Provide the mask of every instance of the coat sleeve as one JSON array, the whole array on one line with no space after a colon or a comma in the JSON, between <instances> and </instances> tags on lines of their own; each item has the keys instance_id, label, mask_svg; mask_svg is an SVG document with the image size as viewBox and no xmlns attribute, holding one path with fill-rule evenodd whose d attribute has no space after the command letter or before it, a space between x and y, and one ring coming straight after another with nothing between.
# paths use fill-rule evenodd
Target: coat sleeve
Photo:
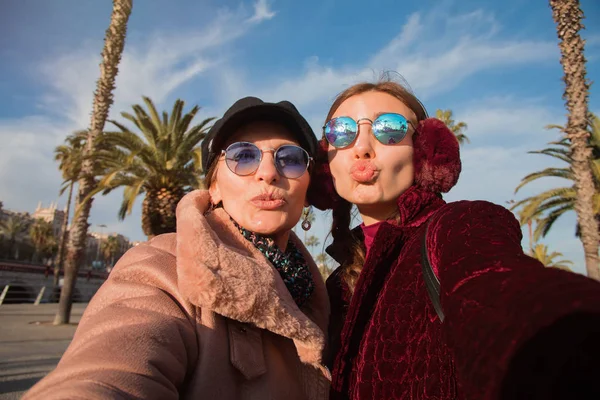
<instances>
[{"instance_id":1,"label":"coat sleeve","mask_svg":"<svg viewBox=\"0 0 600 400\"><path fill-rule=\"evenodd\" d=\"M427 239L430 258L441 282L441 301L446 317L443 323L443 330L454 356L457 378L466 399L531 399L588 398L589 393L598 391L600 343L600 283L581 275L554 268L546 268L538 261L524 254L521 246L522 232L512 213L502 207L484 201L470 202L452 203L441 210L431 223Z\"/></svg>"},{"instance_id":2,"label":"coat sleeve","mask_svg":"<svg viewBox=\"0 0 600 400\"><path fill-rule=\"evenodd\" d=\"M71 343L55 370L35 385L23 398L27 400L36 399L178 399L178 393L185 381L187 371L191 370L197 361L198 345L193 307L189 307L178 296L175 260L174 255L145 244L141 244L128 252L117 264L112 271L109 278L96 294L86 309Z\"/></svg>"}]
</instances>

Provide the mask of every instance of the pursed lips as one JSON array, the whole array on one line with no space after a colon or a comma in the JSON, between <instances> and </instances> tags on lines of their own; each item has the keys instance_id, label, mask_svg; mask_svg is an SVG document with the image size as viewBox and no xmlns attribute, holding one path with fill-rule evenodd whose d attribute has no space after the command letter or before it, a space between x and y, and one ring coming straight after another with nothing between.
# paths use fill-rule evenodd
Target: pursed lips
<instances>
[{"instance_id":1,"label":"pursed lips","mask_svg":"<svg viewBox=\"0 0 600 400\"><path fill-rule=\"evenodd\" d=\"M275 193L263 193L251 198L250 202L255 206L260 209L267 210L274 210L279 208L286 204L287 202L282 194L274 192Z\"/></svg>"},{"instance_id":2,"label":"pursed lips","mask_svg":"<svg viewBox=\"0 0 600 400\"><path fill-rule=\"evenodd\" d=\"M349 172L351 177L356 181L360 183L370 183L376 179L378 172L378 170L372 162L366 160L362 160L354 163L351 167Z\"/></svg>"}]
</instances>

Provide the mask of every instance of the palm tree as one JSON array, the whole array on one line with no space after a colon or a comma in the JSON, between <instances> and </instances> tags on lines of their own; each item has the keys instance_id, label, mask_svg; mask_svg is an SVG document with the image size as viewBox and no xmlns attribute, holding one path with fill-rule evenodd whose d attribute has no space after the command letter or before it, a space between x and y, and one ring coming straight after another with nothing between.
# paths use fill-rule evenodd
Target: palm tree
<instances>
[{"instance_id":1,"label":"palm tree","mask_svg":"<svg viewBox=\"0 0 600 400\"><path fill-rule=\"evenodd\" d=\"M598 254L600 237L594 211L594 196L596 192L591 165L592 151L588 144L589 140L588 123L588 109L589 83L586 78L586 61L584 55L584 42L578 32L583 28L582 20L583 13L577 0L550 0L554 20L557 26L557 33L559 40L559 46L564 74L565 90L563 95L568 113L568 118L564 136L569 139L572 170L577 195L574 201L574 206L581 231L581 240L584 248L587 273L589 277L600 280L600 259Z\"/></svg>"},{"instance_id":2,"label":"palm tree","mask_svg":"<svg viewBox=\"0 0 600 400\"><path fill-rule=\"evenodd\" d=\"M532 251L530 255L539 261L547 267L559 268L564 270L571 271L568 265L573 265L572 261L563 259L562 260L563 254L559 252L553 252L549 254L547 246L542 244L536 244Z\"/></svg>"},{"instance_id":3,"label":"palm tree","mask_svg":"<svg viewBox=\"0 0 600 400\"><path fill-rule=\"evenodd\" d=\"M13 253L17 238L26 232L29 226L29 222L23 216L17 215L13 215L0 222L0 234L8 238L9 252L10 257L14 257L14 253Z\"/></svg>"},{"instance_id":4,"label":"palm tree","mask_svg":"<svg viewBox=\"0 0 600 400\"><path fill-rule=\"evenodd\" d=\"M94 95L93 108L90 128L82 156L83 160L79 179L78 202L76 212L69 235L69 242L67 248L64 283L61 292L59 303L59 308L54 321L55 325L69 323L73 292L80 263L86 247L87 233L89 225L88 221L92 200L88 195L95 189L97 183L94 177L94 161L91 157L95 152L96 138L101 135L113 100L112 93L115 87L115 79L118 73L118 67L125 43L127 24L132 8L132 0L113 0L113 7L110 24L106 32L100 67L100 75Z\"/></svg>"},{"instance_id":5,"label":"palm tree","mask_svg":"<svg viewBox=\"0 0 600 400\"><path fill-rule=\"evenodd\" d=\"M53 227L51 223L42 219L36 219L31 225L29 231L29 236L35 248L34 259L36 262L51 251L56 242L56 240L54 236Z\"/></svg>"},{"instance_id":6,"label":"palm tree","mask_svg":"<svg viewBox=\"0 0 600 400\"><path fill-rule=\"evenodd\" d=\"M106 240L102 242L101 249L105 260L111 260L111 266L114 265L114 258L120 248L120 244L117 236L110 235L112 236L108 236Z\"/></svg>"},{"instance_id":7,"label":"palm tree","mask_svg":"<svg viewBox=\"0 0 600 400\"><path fill-rule=\"evenodd\" d=\"M305 245L311 249L311 252L314 252L314 247L318 246L320 243L319 239L315 236L313 235L309 237L308 237L305 242Z\"/></svg>"},{"instance_id":8,"label":"palm tree","mask_svg":"<svg viewBox=\"0 0 600 400\"><path fill-rule=\"evenodd\" d=\"M123 201L118 215L121 220L131 213L137 195L146 194L142 206L142 227L145 234L150 238L156 235L175 231L176 223L175 213L177 204L187 192L200 186L201 168L199 142L205 137L209 123L215 118L207 118L197 125L190 127L191 122L201 107L195 106L182 117L184 105L182 100L176 100L170 115L164 111L161 119L152 101L147 97L143 97L148 113L139 105L133 105L134 115L123 112L122 117L134 124L141 133L135 133L119 122L109 121L121 131L104 133L102 141L112 150L99 157L106 169L97 189L89 195L102 191L104 195L119 187L125 187Z\"/></svg>"},{"instance_id":9,"label":"palm tree","mask_svg":"<svg viewBox=\"0 0 600 400\"><path fill-rule=\"evenodd\" d=\"M329 256L325 253L320 253L320 254L316 256L315 260L318 266L320 273L324 280L326 280L331 273L331 269L328 264L329 260Z\"/></svg>"},{"instance_id":10,"label":"palm tree","mask_svg":"<svg viewBox=\"0 0 600 400\"><path fill-rule=\"evenodd\" d=\"M63 179L63 183L59 195L61 195L68 190L68 196L66 208L61 229L61 235L58 247L58 253L54 268L54 287L58 287L60 270L63 268L64 258L68 233L68 226L73 190L76 183L79 178L81 169L83 149L87 139L88 131L78 131L68 136L65 140L65 144L55 147L55 160L59 162L59 166Z\"/></svg>"},{"instance_id":11,"label":"palm tree","mask_svg":"<svg viewBox=\"0 0 600 400\"><path fill-rule=\"evenodd\" d=\"M541 193L524 199L514 204L511 209L520 208L519 214L521 225L537 220L533 241L537 241L548 233L556 220L568 211L575 210L577 194L575 186L575 177L572 169L573 161L569 148L569 140L564 138L560 141L548 143L553 146L539 151L532 151L528 153L547 155L567 163L568 166L561 168L548 168L525 176L515 190L515 194L524 186L535 180L546 177L556 177L566 179L572 182L571 186L550 189ZM590 133L589 144L592 149L593 159L589 161L593 171L595 187L594 200L594 215L600 219L600 119L590 112L588 128ZM546 129L557 129L564 131L563 127L555 125L548 125ZM579 223L575 234L580 235Z\"/></svg>"},{"instance_id":12,"label":"palm tree","mask_svg":"<svg viewBox=\"0 0 600 400\"><path fill-rule=\"evenodd\" d=\"M63 179L62 185L59 194L62 196L68 189L68 196L66 209L61 228L62 232L58 246L58 252L54 268L54 286L57 287L59 282L59 275L64 263L64 258L68 236L68 225L73 192L75 185L80 177L81 168L83 161L83 151L87 141L89 130L79 130L68 136L65 140L65 144L55 147L55 160L59 162L59 166ZM95 145L95 153L88 156L94 161L94 176L102 175L102 165L98 161L99 155L108 150L102 146L101 135L97 137Z\"/></svg>"},{"instance_id":13,"label":"palm tree","mask_svg":"<svg viewBox=\"0 0 600 400\"><path fill-rule=\"evenodd\" d=\"M470 143L470 141L466 134L462 132L468 128L466 123L461 121L461 122L456 123L453 117L453 113L450 109L446 110L437 109L436 112L436 118L442 121L455 135L460 145L466 143Z\"/></svg>"}]
</instances>

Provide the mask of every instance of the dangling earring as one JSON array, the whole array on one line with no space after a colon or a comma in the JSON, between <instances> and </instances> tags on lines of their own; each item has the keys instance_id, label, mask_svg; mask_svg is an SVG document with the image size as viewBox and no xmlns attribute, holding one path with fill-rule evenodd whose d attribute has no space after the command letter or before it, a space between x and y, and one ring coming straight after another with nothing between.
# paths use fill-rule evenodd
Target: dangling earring
<instances>
[{"instance_id":1,"label":"dangling earring","mask_svg":"<svg viewBox=\"0 0 600 400\"><path fill-rule=\"evenodd\" d=\"M207 215L211 213L216 209L220 207L222 205L220 201L218 204L211 203L213 202L211 201L209 206L204 215Z\"/></svg>"},{"instance_id":2,"label":"dangling earring","mask_svg":"<svg viewBox=\"0 0 600 400\"><path fill-rule=\"evenodd\" d=\"M309 206L304 212L304 219L301 225L302 229L305 231L306 231L310 230L312 225L310 219L309 221L309 217L310 215L312 210L312 206Z\"/></svg>"}]
</instances>

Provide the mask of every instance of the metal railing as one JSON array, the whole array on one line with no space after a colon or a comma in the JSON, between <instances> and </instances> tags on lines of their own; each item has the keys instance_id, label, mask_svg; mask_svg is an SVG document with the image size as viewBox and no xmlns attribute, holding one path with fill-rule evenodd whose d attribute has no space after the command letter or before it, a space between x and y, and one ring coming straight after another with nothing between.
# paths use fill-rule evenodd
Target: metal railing
<instances>
[{"instance_id":1,"label":"metal railing","mask_svg":"<svg viewBox=\"0 0 600 400\"><path fill-rule=\"evenodd\" d=\"M32 303L35 305L42 303L57 303L60 296L60 287L54 287L50 285L46 285L31 287L27 287L20 284L6 284L0 293L0 307L3 303L10 304ZM87 287L75 287L73 295L73 302L88 302L100 287Z\"/></svg>"},{"instance_id":2,"label":"metal railing","mask_svg":"<svg viewBox=\"0 0 600 400\"><path fill-rule=\"evenodd\" d=\"M54 271L53 267L40 264L30 264L12 261L4 261L0 260L0 271L6 271L26 273L43 274L47 277L48 276L53 275ZM89 270L80 270L77 277L89 279L102 279L104 280L108 278L108 273L106 272ZM60 276L64 276L64 270L60 270Z\"/></svg>"}]
</instances>

